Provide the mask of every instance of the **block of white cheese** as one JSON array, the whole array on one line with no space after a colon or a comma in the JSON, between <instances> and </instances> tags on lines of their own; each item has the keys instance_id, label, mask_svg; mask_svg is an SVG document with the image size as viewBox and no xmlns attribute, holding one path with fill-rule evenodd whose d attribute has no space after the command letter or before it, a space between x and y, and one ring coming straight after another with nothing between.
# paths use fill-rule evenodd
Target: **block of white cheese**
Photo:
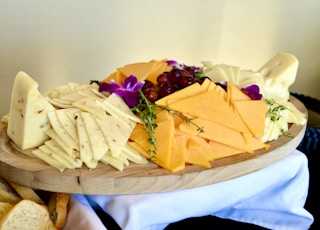
<instances>
[{"instance_id":1,"label":"block of white cheese","mask_svg":"<svg viewBox=\"0 0 320 230\"><path fill-rule=\"evenodd\" d=\"M276 100L284 100L284 101L288 100L290 95L289 88L295 81L299 63L297 59L294 55L287 53L280 52L263 65L258 71L262 74L265 82L264 94L264 98L272 98Z\"/></svg>"},{"instance_id":2,"label":"block of white cheese","mask_svg":"<svg viewBox=\"0 0 320 230\"><path fill-rule=\"evenodd\" d=\"M36 147L44 143L44 141L48 139L46 132L51 126L47 115L48 111L56 110L41 94L38 89L38 83L25 73L23 72L19 72L15 79L12 91L7 134L13 141L16 144L22 149L26 149Z\"/></svg>"}]
</instances>

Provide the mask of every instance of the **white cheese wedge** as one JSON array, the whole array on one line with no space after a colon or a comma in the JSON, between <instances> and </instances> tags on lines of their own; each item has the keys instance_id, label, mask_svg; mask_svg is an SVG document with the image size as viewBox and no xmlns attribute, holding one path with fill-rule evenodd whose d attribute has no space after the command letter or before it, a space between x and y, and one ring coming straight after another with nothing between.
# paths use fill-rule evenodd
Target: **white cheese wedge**
<instances>
[{"instance_id":1,"label":"white cheese wedge","mask_svg":"<svg viewBox=\"0 0 320 230\"><path fill-rule=\"evenodd\" d=\"M19 72L16 77L14 82L11 99L10 109L9 113L10 115L8 123L7 134L11 139L16 144L22 149L26 149L39 146L45 142L48 138L46 131L51 127L48 118L47 113L56 109L41 95L38 89L38 83L25 73L23 72Z\"/></svg>"},{"instance_id":2,"label":"white cheese wedge","mask_svg":"<svg viewBox=\"0 0 320 230\"><path fill-rule=\"evenodd\" d=\"M276 100L288 100L290 95L289 88L295 81L299 63L297 58L291 54L280 52L263 65L258 71L263 75L265 83L265 91L264 98L272 98Z\"/></svg>"}]
</instances>

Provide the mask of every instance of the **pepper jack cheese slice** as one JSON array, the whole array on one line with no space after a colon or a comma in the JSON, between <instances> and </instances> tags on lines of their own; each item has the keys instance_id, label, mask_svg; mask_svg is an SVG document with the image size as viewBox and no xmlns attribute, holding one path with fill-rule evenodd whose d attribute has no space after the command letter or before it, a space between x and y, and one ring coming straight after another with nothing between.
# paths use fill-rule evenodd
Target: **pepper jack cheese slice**
<instances>
[{"instance_id":1,"label":"pepper jack cheese slice","mask_svg":"<svg viewBox=\"0 0 320 230\"><path fill-rule=\"evenodd\" d=\"M38 89L38 83L25 73L23 72L19 72L16 77L14 82L11 99L10 110L10 115L8 123L7 134L11 139L16 144L22 149L26 149L36 147L44 143L48 138L46 131L51 127L48 118L47 113L56 109L41 95Z\"/></svg>"}]
</instances>

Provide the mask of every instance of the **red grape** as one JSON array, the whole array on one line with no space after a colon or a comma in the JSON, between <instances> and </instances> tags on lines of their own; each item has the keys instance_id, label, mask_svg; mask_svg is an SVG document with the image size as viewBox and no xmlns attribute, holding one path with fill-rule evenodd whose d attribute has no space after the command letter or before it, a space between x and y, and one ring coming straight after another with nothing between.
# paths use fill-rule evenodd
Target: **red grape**
<instances>
[{"instance_id":1,"label":"red grape","mask_svg":"<svg viewBox=\"0 0 320 230\"><path fill-rule=\"evenodd\" d=\"M149 80L145 80L145 82L142 88L143 93L146 89L152 88L155 88L155 84Z\"/></svg>"},{"instance_id":2,"label":"red grape","mask_svg":"<svg viewBox=\"0 0 320 230\"><path fill-rule=\"evenodd\" d=\"M163 84L159 87L158 96L159 94L159 98L161 98L173 93L174 91L175 93L176 89L174 85L172 83L168 82Z\"/></svg>"},{"instance_id":3,"label":"red grape","mask_svg":"<svg viewBox=\"0 0 320 230\"><path fill-rule=\"evenodd\" d=\"M161 85L165 83L170 82L169 77L167 72L165 72L161 73L157 78L157 81L158 85Z\"/></svg>"},{"instance_id":4,"label":"red grape","mask_svg":"<svg viewBox=\"0 0 320 230\"><path fill-rule=\"evenodd\" d=\"M179 82L179 80L183 75L182 71L179 69L175 69L177 68L173 69L169 72L168 76L169 74L169 79L171 83L178 84Z\"/></svg>"},{"instance_id":5,"label":"red grape","mask_svg":"<svg viewBox=\"0 0 320 230\"><path fill-rule=\"evenodd\" d=\"M158 75L157 80L157 85L148 80L146 80L144 85L142 91L148 100L152 103L159 99L175 92L176 91L186 87L196 82L202 83L207 77L196 76L201 72L200 68L194 66L180 65L180 67L174 67L169 71L164 72Z\"/></svg>"},{"instance_id":6,"label":"red grape","mask_svg":"<svg viewBox=\"0 0 320 230\"><path fill-rule=\"evenodd\" d=\"M195 78L191 76L183 76L179 81L179 86L180 88L184 88L194 83L195 83Z\"/></svg>"},{"instance_id":7,"label":"red grape","mask_svg":"<svg viewBox=\"0 0 320 230\"><path fill-rule=\"evenodd\" d=\"M159 95L158 97L158 92L155 87L153 88L149 88L144 91L144 94L149 101L153 103L154 102L158 99Z\"/></svg>"}]
</instances>

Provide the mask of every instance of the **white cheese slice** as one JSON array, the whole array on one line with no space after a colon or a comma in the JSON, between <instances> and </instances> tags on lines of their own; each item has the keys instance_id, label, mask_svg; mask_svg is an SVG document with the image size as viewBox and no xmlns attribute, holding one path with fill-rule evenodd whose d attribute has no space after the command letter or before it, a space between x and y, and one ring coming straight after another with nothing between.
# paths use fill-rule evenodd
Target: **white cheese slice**
<instances>
[{"instance_id":1,"label":"white cheese slice","mask_svg":"<svg viewBox=\"0 0 320 230\"><path fill-rule=\"evenodd\" d=\"M48 147L53 153L53 155L57 155L56 154L68 161L72 164L74 168L81 168L82 166L82 162L79 158L73 157L67 154L56 141L52 139L53 140L50 140L46 141L44 145ZM41 147L42 146L38 147L41 148Z\"/></svg>"},{"instance_id":2,"label":"white cheese slice","mask_svg":"<svg viewBox=\"0 0 320 230\"><path fill-rule=\"evenodd\" d=\"M204 64L204 68L205 67L203 71L205 76L207 76L214 82L220 82L227 81L229 80L228 76L224 70L222 69L220 65L213 64L210 62L201 62Z\"/></svg>"},{"instance_id":3,"label":"white cheese slice","mask_svg":"<svg viewBox=\"0 0 320 230\"><path fill-rule=\"evenodd\" d=\"M16 77L14 82L11 99L10 109L9 114L10 114L8 123L7 134L11 139L16 144L22 149L26 149L39 146L45 142L48 138L46 131L51 127L47 115L48 111L56 110L41 94L38 89L38 83L25 73L23 72L19 72Z\"/></svg>"},{"instance_id":4,"label":"white cheese slice","mask_svg":"<svg viewBox=\"0 0 320 230\"><path fill-rule=\"evenodd\" d=\"M108 164L112 166L120 171L123 171L124 167L124 163L119 159L115 157L110 154L106 154L102 157L101 162L103 163L107 165L108 165Z\"/></svg>"},{"instance_id":5,"label":"white cheese slice","mask_svg":"<svg viewBox=\"0 0 320 230\"><path fill-rule=\"evenodd\" d=\"M129 139L129 138L131 134L131 130L124 126L122 124L119 120L110 115L106 115L103 119L96 119L97 122L107 142L110 149L109 151L110 151L113 156L119 156L119 155Z\"/></svg>"},{"instance_id":6,"label":"white cheese slice","mask_svg":"<svg viewBox=\"0 0 320 230\"><path fill-rule=\"evenodd\" d=\"M33 156L34 155L45 162L51 166L56 168L61 172L63 172L65 170L65 166L55 159L51 157L41 150L40 149L36 149L32 151Z\"/></svg>"},{"instance_id":7,"label":"white cheese slice","mask_svg":"<svg viewBox=\"0 0 320 230\"><path fill-rule=\"evenodd\" d=\"M96 121L93 115L87 112L81 112L80 115L81 116L85 126L85 128L87 132L93 156L94 161L98 161L108 152L109 148L109 147L105 138Z\"/></svg>"},{"instance_id":8,"label":"white cheese slice","mask_svg":"<svg viewBox=\"0 0 320 230\"><path fill-rule=\"evenodd\" d=\"M118 114L122 114L122 116L129 118L129 119L138 123L142 123L139 117L136 116L131 110L122 98L114 94L112 94L104 100L103 101L106 105L107 111L110 112L114 111L114 113ZM116 116L115 114L113 115Z\"/></svg>"},{"instance_id":9,"label":"white cheese slice","mask_svg":"<svg viewBox=\"0 0 320 230\"><path fill-rule=\"evenodd\" d=\"M145 164L148 163L148 160L137 151L134 149L127 143L125 147L123 148L122 153L125 154L128 159L129 160L135 163L141 164Z\"/></svg>"},{"instance_id":10,"label":"white cheese slice","mask_svg":"<svg viewBox=\"0 0 320 230\"><path fill-rule=\"evenodd\" d=\"M93 154L89 138L88 134L86 130L84 120L83 122L82 115L81 117L80 114L77 117L76 123L77 127L79 141L80 151L80 158L85 164L89 169L93 169L97 167L98 161L95 161L93 157Z\"/></svg>"},{"instance_id":11,"label":"white cheese slice","mask_svg":"<svg viewBox=\"0 0 320 230\"><path fill-rule=\"evenodd\" d=\"M71 108L69 109L59 109L55 111L56 116L59 121L67 134L73 139L73 143L77 143L78 145L78 138L75 120L68 115L73 113L74 114L80 110L72 108Z\"/></svg>"},{"instance_id":12,"label":"white cheese slice","mask_svg":"<svg viewBox=\"0 0 320 230\"><path fill-rule=\"evenodd\" d=\"M79 149L77 148L75 149L73 145L69 145L69 143L65 143L61 137L56 133L54 129L50 128L52 129L47 130L47 135L59 145L66 153L72 157L79 157Z\"/></svg>"},{"instance_id":13,"label":"white cheese slice","mask_svg":"<svg viewBox=\"0 0 320 230\"><path fill-rule=\"evenodd\" d=\"M65 123L61 123L57 116L56 110L52 112L49 112L48 115L51 125L54 130L65 144L69 146L70 146L71 149L79 150L79 144L78 140L75 140L67 131L66 133L66 129L68 129L66 122L62 121Z\"/></svg>"},{"instance_id":14,"label":"white cheese slice","mask_svg":"<svg viewBox=\"0 0 320 230\"><path fill-rule=\"evenodd\" d=\"M44 144L37 149L41 150L44 153L49 157L54 159L64 166L65 168L74 169L75 169L74 165L73 164L58 153L49 148L46 144ZM67 155L66 153L65 155Z\"/></svg>"},{"instance_id":15,"label":"white cheese slice","mask_svg":"<svg viewBox=\"0 0 320 230\"><path fill-rule=\"evenodd\" d=\"M93 114L95 116L99 118L103 118L106 114L106 113L103 108L102 108L94 101L97 101L93 98L86 97L81 100L73 102L72 105L75 107Z\"/></svg>"}]
</instances>

